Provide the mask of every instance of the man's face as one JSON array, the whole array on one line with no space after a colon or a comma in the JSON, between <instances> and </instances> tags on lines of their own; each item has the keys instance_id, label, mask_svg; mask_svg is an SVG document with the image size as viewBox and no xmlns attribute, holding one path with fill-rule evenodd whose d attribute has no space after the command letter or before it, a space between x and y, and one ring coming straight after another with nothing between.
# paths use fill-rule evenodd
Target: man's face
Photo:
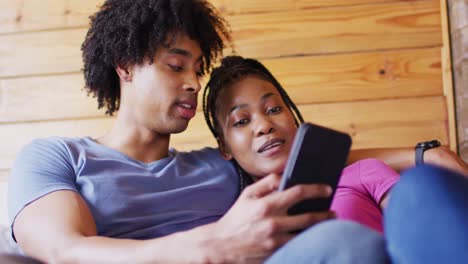
<instances>
[{"instance_id":1,"label":"man's face","mask_svg":"<svg viewBox=\"0 0 468 264\"><path fill-rule=\"evenodd\" d=\"M197 97L201 87L200 82L200 72L202 60L202 53L199 44L195 41L184 35L180 35L169 47L160 47L157 51L153 62L146 61L140 65L134 65L131 78L132 85L122 89L133 89L130 91L122 91L122 94L126 94L125 98L126 102L120 105L123 107L131 107L125 113L131 113L131 117L139 126L143 126L153 132L165 135L182 132L186 129L189 121L195 115L197 106Z\"/></svg>"}]
</instances>

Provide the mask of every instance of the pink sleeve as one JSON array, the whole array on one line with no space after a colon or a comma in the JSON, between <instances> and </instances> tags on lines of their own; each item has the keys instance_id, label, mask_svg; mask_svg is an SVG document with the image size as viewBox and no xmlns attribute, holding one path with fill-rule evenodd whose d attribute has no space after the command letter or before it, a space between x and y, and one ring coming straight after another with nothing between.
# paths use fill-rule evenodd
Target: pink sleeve
<instances>
[{"instance_id":1,"label":"pink sleeve","mask_svg":"<svg viewBox=\"0 0 468 264\"><path fill-rule=\"evenodd\" d=\"M359 162L360 177L361 183L364 187L377 203L380 203L383 195L399 180L400 176L399 174L383 162L377 159L366 159Z\"/></svg>"}]
</instances>

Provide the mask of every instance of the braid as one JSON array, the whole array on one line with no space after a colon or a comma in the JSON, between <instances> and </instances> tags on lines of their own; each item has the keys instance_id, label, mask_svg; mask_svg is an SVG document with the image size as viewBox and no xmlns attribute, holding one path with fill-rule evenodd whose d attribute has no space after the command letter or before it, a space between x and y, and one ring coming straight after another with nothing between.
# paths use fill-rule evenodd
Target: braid
<instances>
[{"instance_id":1,"label":"braid","mask_svg":"<svg viewBox=\"0 0 468 264\"><path fill-rule=\"evenodd\" d=\"M205 120L214 137L219 141L221 129L216 118L217 105L217 101L220 91L247 77L253 75L272 83L279 93L294 118L297 127L304 122L302 115L285 90L269 70L261 63L254 59L245 58L238 56L228 56L221 60L221 65L213 70L211 74L210 79L206 85L204 90L202 103ZM240 187L241 191L247 185L253 183L253 180L247 172L241 168L235 160L231 160L238 173L240 178Z\"/></svg>"},{"instance_id":2,"label":"braid","mask_svg":"<svg viewBox=\"0 0 468 264\"><path fill-rule=\"evenodd\" d=\"M214 69L211 74L210 79L205 88L203 94L203 111L206 123L215 138L219 139L219 126L216 117L216 113L217 109L216 105L219 92L223 89L230 86L248 76L253 75L257 76L267 81L272 83L279 93L294 118L296 126L304 122L302 115L285 90L273 75L263 64L256 60L239 56L228 56L223 58L220 66Z\"/></svg>"},{"instance_id":3,"label":"braid","mask_svg":"<svg viewBox=\"0 0 468 264\"><path fill-rule=\"evenodd\" d=\"M281 97L284 101L293 115L297 127L298 126L305 121L304 120L302 116L302 115L283 87L282 86L273 75L263 64L256 60L250 59L246 59L249 60L253 64L264 72L269 78L272 83L276 88L280 94Z\"/></svg>"}]
</instances>

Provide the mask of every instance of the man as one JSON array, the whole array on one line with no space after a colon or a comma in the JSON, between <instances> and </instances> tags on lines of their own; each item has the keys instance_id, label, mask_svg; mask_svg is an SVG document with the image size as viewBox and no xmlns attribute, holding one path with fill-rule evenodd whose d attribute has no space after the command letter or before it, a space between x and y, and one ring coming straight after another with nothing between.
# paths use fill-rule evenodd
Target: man
<instances>
[{"instance_id":1,"label":"man","mask_svg":"<svg viewBox=\"0 0 468 264\"><path fill-rule=\"evenodd\" d=\"M118 111L116 123L108 133L98 138L52 138L35 140L21 151L15 163L11 176L9 206L14 237L26 254L45 262L100 263L237 262L261 262L294 237L290 231L308 227L333 216L330 212L312 213L296 216L286 216L287 208L303 199L329 196L330 192L327 186L299 186L281 193L274 192L280 180L277 174L247 188L238 199L238 177L233 167L221 159L213 148L185 153L179 153L169 149L170 134L183 132L196 112L198 93L200 89L199 77L207 73L230 39L229 31L223 19L219 17L211 5L204 1L135 0L108 0L91 19L91 26L82 46L86 87L90 93L96 96L100 107L106 107L108 115ZM346 230L361 232L363 246L375 248L369 253L360 256L371 261L384 259L383 244L379 236L356 225L331 222L323 228L316 228L312 239L326 243L328 237L345 234Z\"/></svg>"},{"instance_id":2,"label":"man","mask_svg":"<svg viewBox=\"0 0 468 264\"><path fill-rule=\"evenodd\" d=\"M234 167L221 159L216 150L210 148L186 153L169 150L170 134L183 132L196 112L197 97L200 90L199 77L207 73L231 37L224 21L207 2L192 0L108 0L91 19L91 25L82 47L86 87L90 93L96 96L100 107L106 107L108 115L118 112L115 124L108 133L98 138L51 138L35 140L20 152L13 167L9 189L9 210L14 237L25 254L44 262L63 263L89 263L254 262L289 263L299 261L353 263L385 263L386 257L382 236L356 224L334 221L313 225L334 216L331 212L312 213L290 217L285 213L290 206L301 200L327 196L331 193L326 185L296 186L284 192L275 192L279 182L279 175L272 175L246 188L239 197L239 180ZM291 231L311 227L296 237Z\"/></svg>"}]
</instances>

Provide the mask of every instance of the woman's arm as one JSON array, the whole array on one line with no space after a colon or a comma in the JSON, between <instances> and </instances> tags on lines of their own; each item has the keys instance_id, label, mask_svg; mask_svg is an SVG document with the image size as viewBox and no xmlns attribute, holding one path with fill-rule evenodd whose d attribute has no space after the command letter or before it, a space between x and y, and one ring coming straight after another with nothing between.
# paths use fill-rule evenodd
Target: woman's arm
<instances>
[{"instance_id":1,"label":"woman's arm","mask_svg":"<svg viewBox=\"0 0 468 264\"><path fill-rule=\"evenodd\" d=\"M369 158L375 158L381 160L398 172L409 168L415 166L415 152L414 148L377 148L373 149L364 149L352 150L348 159L348 165L362 159ZM431 164L450 169L468 176L468 166L457 154L445 146L434 148L424 151L424 162L427 164Z\"/></svg>"}]
</instances>

